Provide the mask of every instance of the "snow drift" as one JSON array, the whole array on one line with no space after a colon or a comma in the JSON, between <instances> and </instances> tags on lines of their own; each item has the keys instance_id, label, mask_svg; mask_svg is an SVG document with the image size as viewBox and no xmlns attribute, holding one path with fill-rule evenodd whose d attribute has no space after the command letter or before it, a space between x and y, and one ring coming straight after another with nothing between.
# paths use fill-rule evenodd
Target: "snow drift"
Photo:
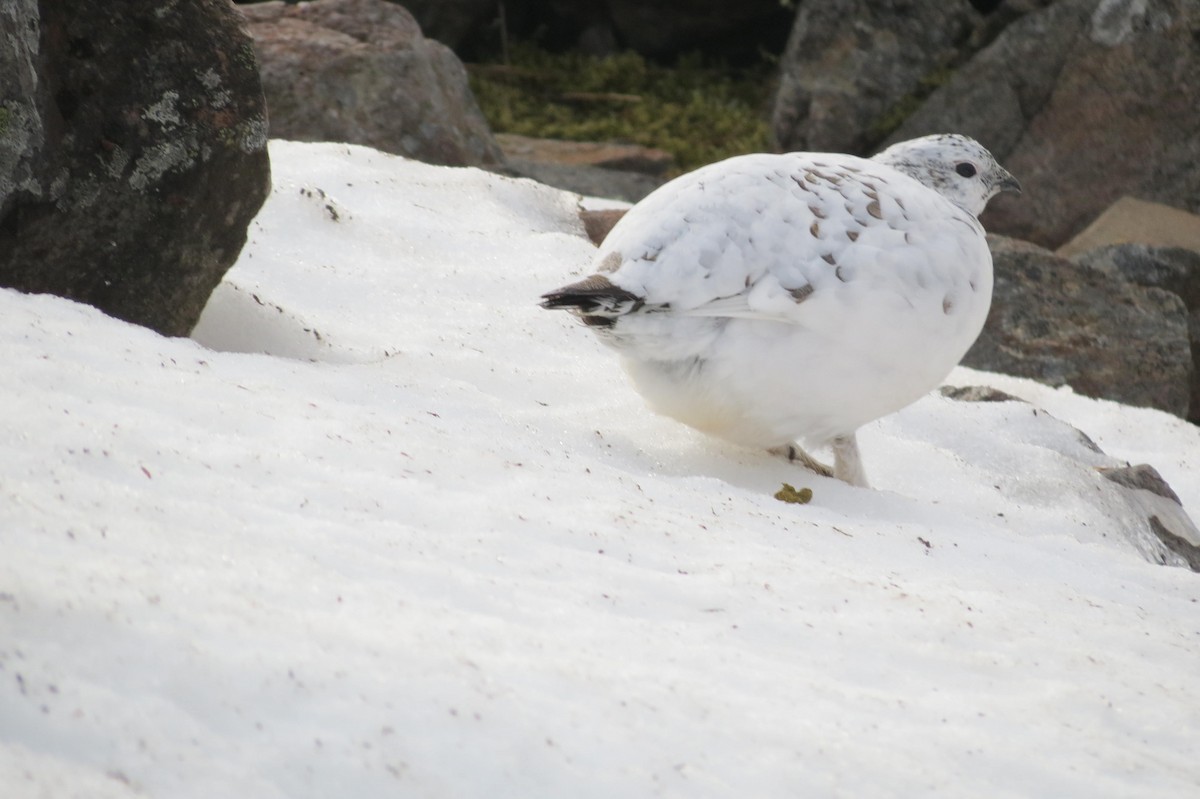
<instances>
[{"instance_id":1,"label":"snow drift","mask_svg":"<svg viewBox=\"0 0 1200 799\"><path fill-rule=\"evenodd\" d=\"M1167 558L1135 496L1093 468L1128 461L1153 463L1190 509L1200 508L1200 432L1180 419L964 369L951 382L991 384L1031 402L974 403L932 395L860 435L874 491L814 477L768 455L721 445L644 409L606 350L566 318L537 309L536 296L584 270L590 252L571 196L530 182L419 164L354 146L272 143L276 189L251 230L250 242L189 339L166 339L59 298L0 292L0 342L7 366L0 446L0 786L5 796L480 796L1193 796L1200 783L1194 743L1200 730L1200 584L1196 573L1151 562ZM783 481L814 490L810 505L785 504L772 497Z\"/></svg>"}]
</instances>

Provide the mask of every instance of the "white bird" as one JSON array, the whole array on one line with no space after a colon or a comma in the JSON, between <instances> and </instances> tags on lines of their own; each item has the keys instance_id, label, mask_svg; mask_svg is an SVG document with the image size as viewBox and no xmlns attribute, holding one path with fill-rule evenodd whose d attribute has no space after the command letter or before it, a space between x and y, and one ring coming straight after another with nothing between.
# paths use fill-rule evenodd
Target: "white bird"
<instances>
[{"instance_id":1,"label":"white bird","mask_svg":"<svg viewBox=\"0 0 1200 799\"><path fill-rule=\"evenodd\" d=\"M935 135L896 144L870 159L830 153L751 154L709 165L665 184L630 210L601 243L588 278L543 295L543 308L570 310L618 352L635 386L653 410L728 441L772 451L822 474L861 486L868 485L855 438L858 427L908 405L940 384L981 332L990 305L993 282L991 254L977 216L996 193L1021 187L977 141L961 135ZM832 469L812 459L802 447L830 446L835 457Z\"/></svg>"}]
</instances>

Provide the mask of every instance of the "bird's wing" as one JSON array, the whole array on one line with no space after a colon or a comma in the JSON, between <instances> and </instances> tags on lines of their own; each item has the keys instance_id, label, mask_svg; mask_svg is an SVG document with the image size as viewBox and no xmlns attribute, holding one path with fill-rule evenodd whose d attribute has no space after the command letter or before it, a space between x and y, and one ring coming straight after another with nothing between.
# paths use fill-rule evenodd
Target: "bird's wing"
<instances>
[{"instance_id":1,"label":"bird's wing","mask_svg":"<svg viewBox=\"0 0 1200 799\"><path fill-rule=\"evenodd\" d=\"M861 293L879 306L914 304L914 296L946 275L958 274L964 262L987 257L982 229L969 213L891 167L851 156L828 154L757 155L732 158L678 178L644 199L617 224L599 249L595 264L610 285L629 301L618 304L622 313L666 311L676 315L771 319L811 325L815 316L837 315L838 307Z\"/></svg>"}]
</instances>

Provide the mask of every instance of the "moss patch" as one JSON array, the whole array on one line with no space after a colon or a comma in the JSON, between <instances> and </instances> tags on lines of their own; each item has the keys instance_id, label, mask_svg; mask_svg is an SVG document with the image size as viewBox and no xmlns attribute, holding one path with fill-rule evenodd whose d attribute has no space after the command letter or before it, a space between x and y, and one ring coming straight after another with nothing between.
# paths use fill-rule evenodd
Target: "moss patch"
<instances>
[{"instance_id":1,"label":"moss patch","mask_svg":"<svg viewBox=\"0 0 1200 799\"><path fill-rule=\"evenodd\" d=\"M774 72L769 63L746 69L730 69L689 55L672 66L653 64L632 51L602 58L573 53L552 54L526 43L512 48L510 64L470 64L471 88L494 132L581 141L620 141L660 148L674 154L678 173L740 153L765 151L770 147L768 117Z\"/></svg>"},{"instance_id":2,"label":"moss patch","mask_svg":"<svg viewBox=\"0 0 1200 799\"><path fill-rule=\"evenodd\" d=\"M798 489L787 483L783 483L780 490L774 494L774 498L787 503L800 504L806 504L810 502L813 496L813 491L809 488L805 487Z\"/></svg>"}]
</instances>

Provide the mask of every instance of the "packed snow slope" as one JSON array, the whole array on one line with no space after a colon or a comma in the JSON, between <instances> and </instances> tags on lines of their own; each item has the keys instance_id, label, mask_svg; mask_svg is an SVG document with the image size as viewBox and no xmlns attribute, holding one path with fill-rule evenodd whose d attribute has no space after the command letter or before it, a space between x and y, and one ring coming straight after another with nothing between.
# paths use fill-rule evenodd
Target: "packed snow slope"
<instances>
[{"instance_id":1,"label":"packed snow slope","mask_svg":"<svg viewBox=\"0 0 1200 799\"><path fill-rule=\"evenodd\" d=\"M1194 512L1200 507L1200 434L1181 420L992 375L959 371L951 382L993 384L1033 402L962 403L934 395L862 431L870 491L815 477L766 454L724 446L645 410L606 349L566 315L539 310L537 295L582 275L590 256L571 194L475 171L427 166L352 146L272 143L275 191L252 228L250 242L190 339L163 338L60 298L0 291L0 343L5 363L0 430L0 795L7 797L481 797L1193 797L1200 794L1200 574L1152 563L1143 515L1092 467L1108 461L1083 445L1074 424L1117 459L1154 464ZM814 491L810 505L787 504L772 497L784 481Z\"/></svg>"}]
</instances>

